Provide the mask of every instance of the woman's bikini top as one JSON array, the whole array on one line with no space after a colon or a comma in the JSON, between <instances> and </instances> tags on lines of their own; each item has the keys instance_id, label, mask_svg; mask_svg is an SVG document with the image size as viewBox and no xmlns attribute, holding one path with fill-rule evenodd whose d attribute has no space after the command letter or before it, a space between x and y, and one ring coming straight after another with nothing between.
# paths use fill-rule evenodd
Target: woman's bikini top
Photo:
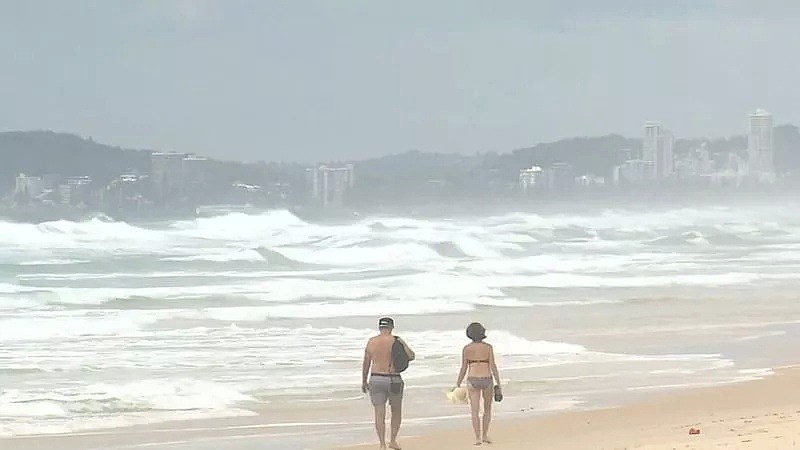
<instances>
[{"instance_id":1,"label":"woman's bikini top","mask_svg":"<svg viewBox=\"0 0 800 450\"><path fill-rule=\"evenodd\" d=\"M477 363L484 363L489 364L490 361L488 359L486 360L467 360L468 365L474 364Z\"/></svg>"},{"instance_id":2,"label":"woman's bikini top","mask_svg":"<svg viewBox=\"0 0 800 450\"><path fill-rule=\"evenodd\" d=\"M477 360L467 360L467 364L470 365L474 364L481 363L489 364L490 362L488 358L487 359Z\"/></svg>"}]
</instances>

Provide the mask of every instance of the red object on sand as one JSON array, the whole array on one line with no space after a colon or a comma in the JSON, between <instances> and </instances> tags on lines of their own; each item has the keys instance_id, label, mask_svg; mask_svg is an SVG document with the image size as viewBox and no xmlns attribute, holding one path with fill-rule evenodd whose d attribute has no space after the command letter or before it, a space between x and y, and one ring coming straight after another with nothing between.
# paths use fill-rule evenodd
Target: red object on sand
<instances>
[{"instance_id":1,"label":"red object on sand","mask_svg":"<svg viewBox=\"0 0 800 450\"><path fill-rule=\"evenodd\" d=\"M700 435L700 430L695 428L691 428L689 431L689 435Z\"/></svg>"}]
</instances>

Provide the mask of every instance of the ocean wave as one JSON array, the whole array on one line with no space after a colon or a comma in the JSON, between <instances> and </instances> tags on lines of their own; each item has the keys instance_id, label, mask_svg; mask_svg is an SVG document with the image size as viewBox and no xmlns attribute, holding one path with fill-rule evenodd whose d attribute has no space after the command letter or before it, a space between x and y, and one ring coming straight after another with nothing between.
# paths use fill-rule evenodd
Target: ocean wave
<instances>
[{"instance_id":1,"label":"ocean wave","mask_svg":"<svg viewBox=\"0 0 800 450\"><path fill-rule=\"evenodd\" d=\"M214 320L226 322L262 322L273 319L303 318L307 319L324 318L359 317L370 317L390 314L399 315L421 315L469 312L475 309L474 303L436 303L428 301L406 301L400 302L374 299L369 301L359 302L303 302L266 306L213 307L196 310L186 310L175 313L175 318L202 320Z\"/></svg>"},{"instance_id":2,"label":"ocean wave","mask_svg":"<svg viewBox=\"0 0 800 450\"><path fill-rule=\"evenodd\" d=\"M309 265L288 257L276 249L260 248L256 249L256 251L267 262L270 267L295 268L303 267Z\"/></svg>"},{"instance_id":3,"label":"ocean wave","mask_svg":"<svg viewBox=\"0 0 800 450\"><path fill-rule=\"evenodd\" d=\"M346 281L325 281L312 279L287 277L279 278L263 277L267 280L260 280L256 277L236 284L215 284L171 285L141 288L126 288L122 287L106 288L32 288L9 286L10 293L4 295L0 284L0 309L7 302L41 305L72 305L101 306L116 302L123 302L117 306L124 307L127 300L141 304L148 303L150 307L164 306L166 300L171 305L179 304L190 305L192 301L211 300L223 301L238 298L245 299L249 302L287 302L312 298L339 299L357 300L376 295L379 291L367 283L353 283Z\"/></svg>"},{"instance_id":4,"label":"ocean wave","mask_svg":"<svg viewBox=\"0 0 800 450\"><path fill-rule=\"evenodd\" d=\"M397 243L378 248L368 247L360 247L338 248L333 247L319 248L283 248L281 253L292 260L313 264L335 266L373 265L379 264L381 265L400 266L415 262L431 262L441 258L434 250L425 245L414 243Z\"/></svg>"},{"instance_id":5,"label":"ocean wave","mask_svg":"<svg viewBox=\"0 0 800 450\"><path fill-rule=\"evenodd\" d=\"M657 246L678 246L689 245L706 246L710 245L709 241L699 232L686 232L679 235L667 236L663 236L647 241L646 244Z\"/></svg>"},{"instance_id":6,"label":"ocean wave","mask_svg":"<svg viewBox=\"0 0 800 450\"><path fill-rule=\"evenodd\" d=\"M229 385L190 378L188 379L162 379L133 381L120 384L100 383L69 387L47 391L28 392L17 389L9 389L0 393L0 416L11 417L17 414L29 417L42 416L65 416L71 413L113 413L160 410L165 411L205 410L221 409L238 404L255 401L254 398Z\"/></svg>"},{"instance_id":7,"label":"ocean wave","mask_svg":"<svg viewBox=\"0 0 800 450\"><path fill-rule=\"evenodd\" d=\"M50 401L27 401L21 402L3 401L1 394L0 397L0 417L14 418L53 417L65 416L69 413L57 403Z\"/></svg>"},{"instance_id":8,"label":"ocean wave","mask_svg":"<svg viewBox=\"0 0 800 450\"><path fill-rule=\"evenodd\" d=\"M43 392L26 392L16 389L0 391L0 416L5 433L12 436L65 433L179 420L244 416L252 416L257 414L239 406L255 403L255 399L230 384L186 378L171 379L149 379L117 384L102 383L53 388Z\"/></svg>"},{"instance_id":9,"label":"ocean wave","mask_svg":"<svg viewBox=\"0 0 800 450\"><path fill-rule=\"evenodd\" d=\"M85 264L92 262L90 260L82 259L70 259L66 258L62 259L55 258L53 259L39 260L27 261L23 261L18 264L24 266L39 266L62 265Z\"/></svg>"},{"instance_id":10,"label":"ocean wave","mask_svg":"<svg viewBox=\"0 0 800 450\"><path fill-rule=\"evenodd\" d=\"M679 286L722 286L748 284L763 281L786 280L795 280L800 279L800 274L794 273L760 273L730 272L718 274L686 274L639 276L600 276L563 273L554 273L527 277L519 276L497 276L487 281L487 286L496 288L519 287L560 288L625 288Z\"/></svg>"},{"instance_id":11,"label":"ocean wave","mask_svg":"<svg viewBox=\"0 0 800 450\"><path fill-rule=\"evenodd\" d=\"M598 215L542 215L522 213L484 218L449 220L425 220L406 218L366 219L348 224L325 225L306 222L286 211L271 211L259 214L236 213L145 227L98 218L82 222L56 221L36 225L0 222L0 260L16 261L28 264L87 261L99 255L137 254L155 254L175 262L199 261L222 262L237 260L256 261L259 247L275 251L284 247L307 252L299 255L283 254L288 258L306 263L345 262L349 264L368 264L382 261L374 252L389 253L394 261L469 257L493 259L509 256L507 252L524 252L533 248L546 249L548 243L606 249L643 244L654 246L698 245L715 247L756 245L774 242L774 235L791 236L800 235L800 227L782 218L779 222L765 220L753 214L743 216L734 210L710 209L706 210L675 210L657 213L611 211Z\"/></svg>"},{"instance_id":12,"label":"ocean wave","mask_svg":"<svg viewBox=\"0 0 800 450\"><path fill-rule=\"evenodd\" d=\"M225 252L202 254L183 256L174 256L161 258L161 261L182 262L206 261L211 262L232 262L237 261L258 262L262 262L266 260L266 258L260 251L256 250L243 249Z\"/></svg>"},{"instance_id":13,"label":"ocean wave","mask_svg":"<svg viewBox=\"0 0 800 450\"><path fill-rule=\"evenodd\" d=\"M0 318L0 342L6 343L24 341L44 341L58 339L98 336L115 336L132 334L140 331L143 326L157 322L159 319L168 317L170 313L165 311L151 312L134 311L67 312L63 311L43 312L38 312L37 315L21 313L17 315L8 315Z\"/></svg>"},{"instance_id":14,"label":"ocean wave","mask_svg":"<svg viewBox=\"0 0 800 450\"><path fill-rule=\"evenodd\" d=\"M440 256L448 258L454 258L461 259L470 257L461 248L452 242L440 242L432 244L432 247Z\"/></svg>"}]
</instances>

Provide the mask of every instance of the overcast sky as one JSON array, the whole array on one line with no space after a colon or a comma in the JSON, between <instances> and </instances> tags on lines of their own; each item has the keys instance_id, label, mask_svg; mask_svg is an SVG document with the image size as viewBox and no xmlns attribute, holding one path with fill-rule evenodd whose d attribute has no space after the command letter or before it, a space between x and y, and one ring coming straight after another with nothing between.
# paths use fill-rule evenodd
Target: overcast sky
<instances>
[{"instance_id":1,"label":"overcast sky","mask_svg":"<svg viewBox=\"0 0 800 450\"><path fill-rule=\"evenodd\" d=\"M719 136L745 132L747 114L759 106L773 112L776 123L800 122L800 2L760 0L562 0L544 1L430 0L416 1L346 0L312 1L175 0L129 1L0 0L0 130L45 129L72 132L114 145L191 152L232 159L309 161L369 157L411 150L451 152L504 151L567 137L619 133L638 137L645 120L660 120L679 137Z\"/></svg>"}]
</instances>

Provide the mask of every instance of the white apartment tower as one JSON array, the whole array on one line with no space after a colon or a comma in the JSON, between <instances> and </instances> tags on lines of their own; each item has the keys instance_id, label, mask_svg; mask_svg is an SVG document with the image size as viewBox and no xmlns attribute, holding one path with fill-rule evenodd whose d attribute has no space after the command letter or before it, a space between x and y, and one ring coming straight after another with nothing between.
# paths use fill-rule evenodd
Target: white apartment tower
<instances>
[{"instance_id":1,"label":"white apartment tower","mask_svg":"<svg viewBox=\"0 0 800 450\"><path fill-rule=\"evenodd\" d=\"M772 115L768 112L762 109L758 109L749 116L748 154L750 174L757 176L772 176L775 172L773 153L773 122Z\"/></svg>"},{"instance_id":2,"label":"white apartment tower","mask_svg":"<svg viewBox=\"0 0 800 450\"><path fill-rule=\"evenodd\" d=\"M646 122L644 128L644 134L642 152L642 160L651 166L652 179L666 178L670 176L674 173L674 165L673 146L674 138L671 132L665 129L661 123L657 122Z\"/></svg>"},{"instance_id":3,"label":"white apartment tower","mask_svg":"<svg viewBox=\"0 0 800 450\"><path fill-rule=\"evenodd\" d=\"M355 173L353 164L349 164L342 167L337 167L333 168L322 165L312 168L306 169L306 177L307 187L309 191L309 199L323 207L339 207L343 206L346 192L353 188L355 184Z\"/></svg>"}]
</instances>

